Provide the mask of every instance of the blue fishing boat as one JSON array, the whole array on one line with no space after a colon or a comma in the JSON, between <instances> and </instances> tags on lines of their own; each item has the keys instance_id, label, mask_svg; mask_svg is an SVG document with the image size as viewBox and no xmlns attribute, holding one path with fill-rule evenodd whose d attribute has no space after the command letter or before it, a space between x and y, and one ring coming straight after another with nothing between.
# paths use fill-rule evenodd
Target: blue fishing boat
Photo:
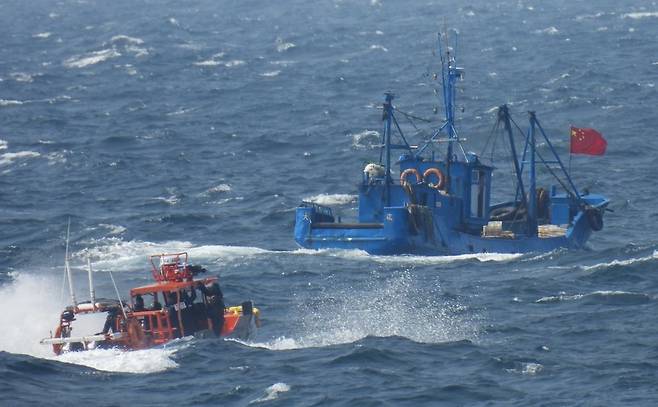
<instances>
[{"instance_id":1,"label":"blue fishing boat","mask_svg":"<svg viewBox=\"0 0 658 407\"><path fill-rule=\"evenodd\" d=\"M302 248L319 249L360 249L372 254L384 255L407 254L436 255L478 253L514 253L543 252L561 248L582 249L593 232L603 229L603 216L610 201L606 197L578 189L534 112L528 112L529 124L526 131L521 130L511 116L507 105L498 107L496 127L508 143L514 183L509 199L492 204L492 177L495 167L476 154L466 151L455 127L456 82L463 78L464 70L458 67L449 47L445 46L446 53L441 52L441 77L446 121L423 142L416 146L409 144L396 118L397 113L410 116L393 106L394 94L386 92L383 107L383 130L379 161L366 165L358 190L358 219L354 222L342 222L329 207L306 201L296 208L295 239ZM574 141L592 145L590 138L595 138L595 150L579 152L600 155L605 149L605 140L593 129L571 129L572 149ZM537 186L536 168L540 164L557 183L547 188ZM392 156L396 150L400 152L398 161L399 177L393 175ZM537 147L540 141L544 142L541 153ZM440 145L445 145L445 153L437 150Z\"/></svg>"}]
</instances>

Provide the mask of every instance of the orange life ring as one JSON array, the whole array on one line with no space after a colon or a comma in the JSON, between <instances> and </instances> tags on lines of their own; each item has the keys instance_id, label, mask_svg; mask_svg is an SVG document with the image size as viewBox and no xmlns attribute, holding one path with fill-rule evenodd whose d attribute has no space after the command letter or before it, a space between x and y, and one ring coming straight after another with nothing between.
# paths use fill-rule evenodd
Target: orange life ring
<instances>
[{"instance_id":1,"label":"orange life ring","mask_svg":"<svg viewBox=\"0 0 658 407\"><path fill-rule=\"evenodd\" d=\"M414 175L416 178L416 184L420 183L424 180L423 179L418 170L414 168L408 168L401 173L400 178L400 183L403 184L407 183L407 177L410 175Z\"/></svg>"},{"instance_id":2,"label":"orange life ring","mask_svg":"<svg viewBox=\"0 0 658 407\"><path fill-rule=\"evenodd\" d=\"M434 175L438 178L438 182L432 186L438 190L443 190L445 186L446 180L446 178L444 174L440 169L436 168L429 168L424 172L423 177L426 181L428 179L430 175Z\"/></svg>"}]
</instances>

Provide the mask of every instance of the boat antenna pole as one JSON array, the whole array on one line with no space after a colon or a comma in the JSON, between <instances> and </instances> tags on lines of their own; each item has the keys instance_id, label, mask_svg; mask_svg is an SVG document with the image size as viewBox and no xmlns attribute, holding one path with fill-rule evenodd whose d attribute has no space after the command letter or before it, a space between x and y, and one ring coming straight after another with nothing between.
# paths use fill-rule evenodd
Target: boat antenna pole
<instances>
[{"instance_id":1,"label":"boat antenna pole","mask_svg":"<svg viewBox=\"0 0 658 407\"><path fill-rule=\"evenodd\" d=\"M386 177L385 188L386 202L385 206L390 207L390 186L392 183L392 179L390 174L391 170L391 125L393 112L392 101L395 97L391 91L385 93L386 99L383 107L384 111L385 129L384 128L385 144L385 150L386 160L385 164L386 170Z\"/></svg>"},{"instance_id":2,"label":"boat antenna pole","mask_svg":"<svg viewBox=\"0 0 658 407\"><path fill-rule=\"evenodd\" d=\"M73 306L77 306L77 301L75 295L72 279L70 266L69 263L69 249L70 229L70 225L71 221L70 216L68 220L67 231L66 241L65 258L65 270L68 281L70 295Z\"/></svg>"},{"instance_id":3,"label":"boat antenna pole","mask_svg":"<svg viewBox=\"0 0 658 407\"><path fill-rule=\"evenodd\" d=\"M532 236L537 236L538 232L537 212L536 191L536 167L535 156L536 152L535 123L535 111L529 111L530 119L530 130L529 134L530 154L530 171L529 175L530 179L529 192L528 221L529 233Z\"/></svg>"},{"instance_id":4,"label":"boat antenna pole","mask_svg":"<svg viewBox=\"0 0 658 407\"><path fill-rule=\"evenodd\" d=\"M89 280L90 300L94 311L96 309L95 292L95 290L93 282L93 273L92 269L90 256L88 252L87 254L88 278Z\"/></svg>"},{"instance_id":5,"label":"boat antenna pole","mask_svg":"<svg viewBox=\"0 0 658 407\"><path fill-rule=\"evenodd\" d=\"M116 284L111 271L109 271L109 274L117 296L118 300L120 304L123 315L126 320L127 320L127 316L125 311L123 301L122 301Z\"/></svg>"},{"instance_id":6,"label":"boat antenna pole","mask_svg":"<svg viewBox=\"0 0 658 407\"><path fill-rule=\"evenodd\" d=\"M463 78L463 69L456 66L456 60L455 56L451 55L451 50L448 43L448 35L446 31L446 57L447 71L443 78L444 98L444 102L446 114L446 128L448 135L448 142L446 162L447 176L449 180L450 176L450 165L453 160L453 142L460 142L454 125L455 115L456 89L456 80ZM455 50L457 42L457 37L455 34Z\"/></svg>"}]
</instances>

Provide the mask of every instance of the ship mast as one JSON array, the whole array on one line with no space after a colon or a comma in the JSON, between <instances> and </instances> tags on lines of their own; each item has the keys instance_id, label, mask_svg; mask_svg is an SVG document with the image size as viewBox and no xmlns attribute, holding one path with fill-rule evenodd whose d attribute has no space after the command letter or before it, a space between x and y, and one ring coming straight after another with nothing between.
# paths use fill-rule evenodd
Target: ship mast
<instances>
[{"instance_id":1,"label":"ship mast","mask_svg":"<svg viewBox=\"0 0 658 407\"><path fill-rule=\"evenodd\" d=\"M383 107L384 111L385 126L384 130L385 146L385 167L386 171L385 178L385 195L386 199L385 206L390 206L390 185L393 183L390 175L391 169L391 126L393 118L393 111L392 102L394 95L390 92L386 92L385 95L386 99Z\"/></svg>"},{"instance_id":2,"label":"ship mast","mask_svg":"<svg viewBox=\"0 0 658 407\"><path fill-rule=\"evenodd\" d=\"M69 217L67 228L66 244L65 255L65 271L68 281L69 290L72 303L73 306L77 306L77 302L73 285L71 271L69 263L69 250L70 228L70 219Z\"/></svg>"}]
</instances>

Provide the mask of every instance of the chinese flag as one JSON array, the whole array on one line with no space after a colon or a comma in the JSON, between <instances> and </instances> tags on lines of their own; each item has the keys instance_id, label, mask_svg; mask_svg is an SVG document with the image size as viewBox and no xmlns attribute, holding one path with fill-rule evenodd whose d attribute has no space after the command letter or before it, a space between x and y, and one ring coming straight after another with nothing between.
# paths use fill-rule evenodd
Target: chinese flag
<instances>
[{"instance_id":1,"label":"chinese flag","mask_svg":"<svg viewBox=\"0 0 658 407\"><path fill-rule=\"evenodd\" d=\"M607 142L599 132L590 128L579 128L571 127L570 148L570 153L573 154L602 155L606 152Z\"/></svg>"}]
</instances>

